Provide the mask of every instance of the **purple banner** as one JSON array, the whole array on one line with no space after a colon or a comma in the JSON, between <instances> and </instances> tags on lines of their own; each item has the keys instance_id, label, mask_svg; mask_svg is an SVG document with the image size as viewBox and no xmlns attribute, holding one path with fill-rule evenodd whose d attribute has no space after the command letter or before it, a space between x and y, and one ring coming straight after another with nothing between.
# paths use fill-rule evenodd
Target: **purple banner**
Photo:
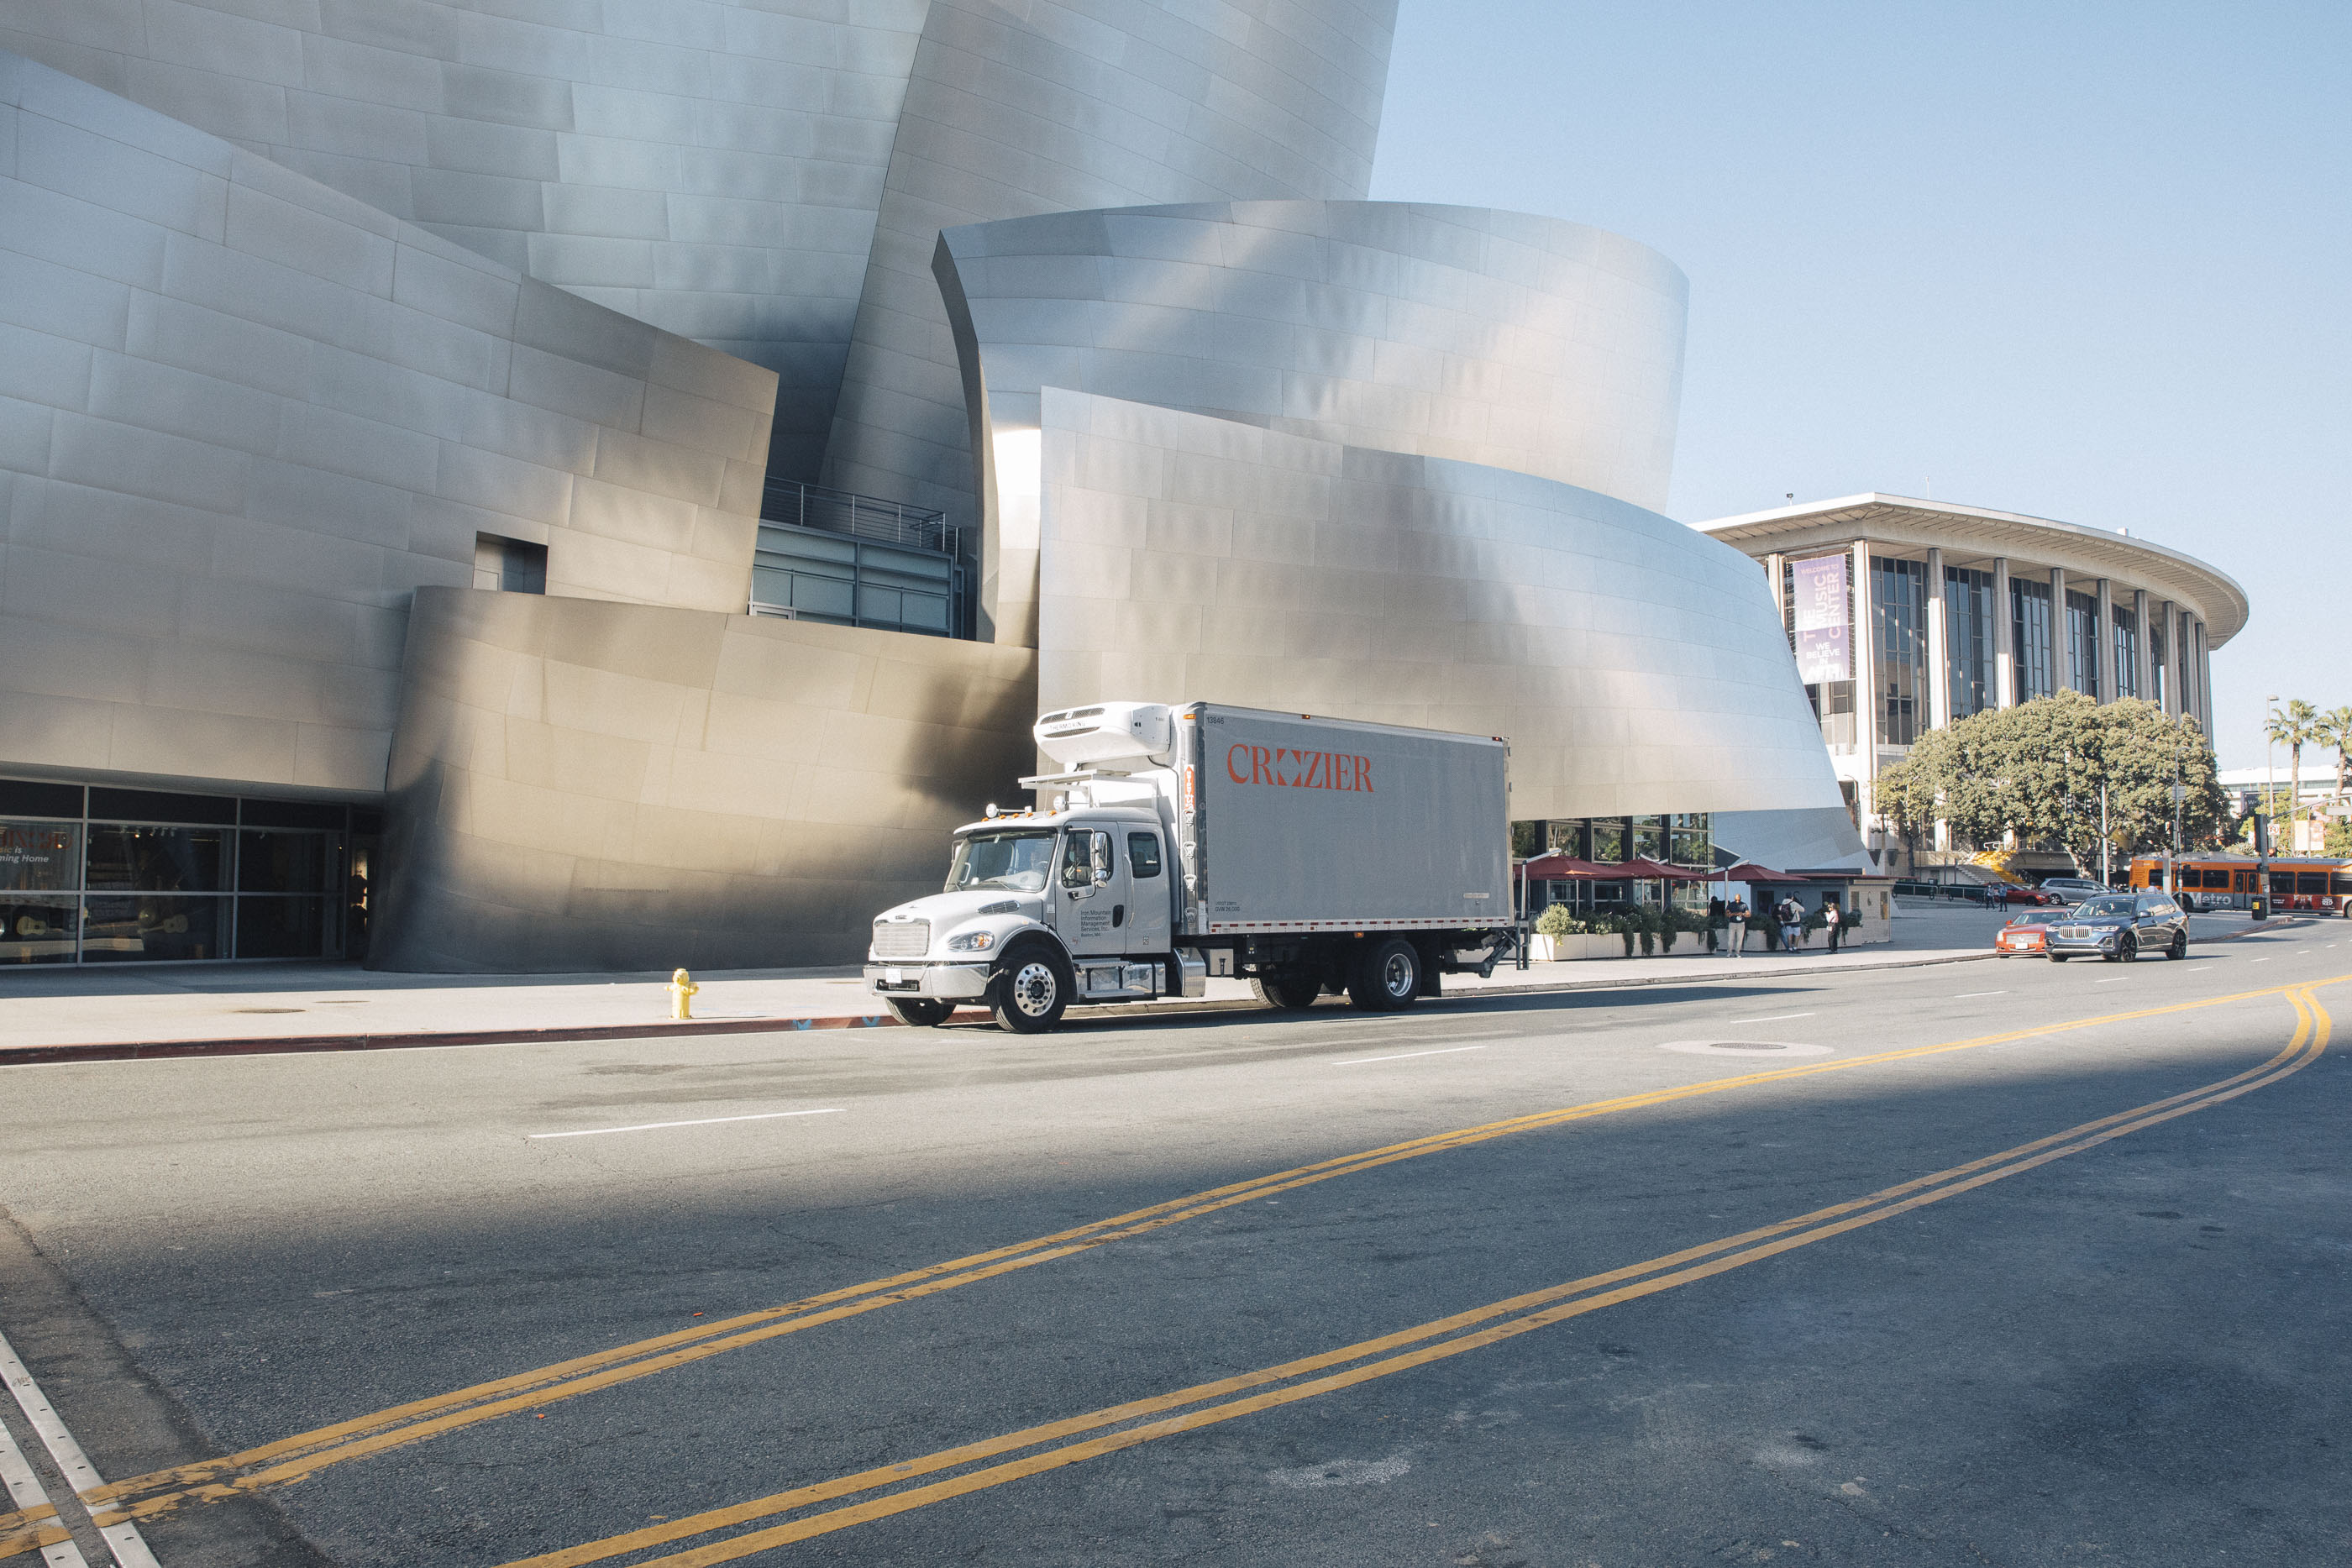
<instances>
[{"instance_id":1,"label":"purple banner","mask_svg":"<svg viewBox=\"0 0 2352 1568\"><path fill-rule=\"evenodd\" d=\"M1840 554L1802 559L1793 563L1793 623L1796 639L1796 655L1801 680L1809 685L1853 679L1848 585L1849 557Z\"/></svg>"}]
</instances>

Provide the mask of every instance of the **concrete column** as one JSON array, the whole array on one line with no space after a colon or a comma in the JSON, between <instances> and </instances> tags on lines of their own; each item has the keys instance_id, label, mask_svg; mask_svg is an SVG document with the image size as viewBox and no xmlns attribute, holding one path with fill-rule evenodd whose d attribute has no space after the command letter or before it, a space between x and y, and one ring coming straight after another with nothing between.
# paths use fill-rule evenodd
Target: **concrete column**
<instances>
[{"instance_id":1,"label":"concrete column","mask_svg":"<svg viewBox=\"0 0 2352 1568\"><path fill-rule=\"evenodd\" d=\"M2009 563L2006 558L1996 558L1993 563L1995 706L2001 709L2018 705L2018 686Z\"/></svg>"},{"instance_id":2,"label":"concrete column","mask_svg":"<svg viewBox=\"0 0 2352 1568\"><path fill-rule=\"evenodd\" d=\"M1875 777L1877 695L1876 691L1874 610L1872 601L1870 567L1871 547L1867 540L1857 540L1852 545L1850 571L1853 587L1853 625L1850 637L1855 685L1857 741L1865 761L1862 775L1866 780Z\"/></svg>"},{"instance_id":3,"label":"concrete column","mask_svg":"<svg viewBox=\"0 0 2352 1568\"><path fill-rule=\"evenodd\" d=\"M2135 693L2142 700L2153 700L2152 652L2149 632L2149 600L2146 591L2135 591L2133 605L2136 657L2134 673Z\"/></svg>"},{"instance_id":4,"label":"concrete column","mask_svg":"<svg viewBox=\"0 0 2352 1568\"><path fill-rule=\"evenodd\" d=\"M1880 821L1874 796L1878 770L1877 717L1881 699L1877 688L1875 619L1871 563L1872 547L1867 539L1857 539L1851 549L1854 612L1852 641L1854 664L1858 776L1861 798L1858 825L1868 849L1872 827Z\"/></svg>"},{"instance_id":5,"label":"concrete column","mask_svg":"<svg viewBox=\"0 0 2352 1568\"><path fill-rule=\"evenodd\" d=\"M2097 653L2097 677L2095 700L2103 704L2113 702L2117 695L2116 661L2114 650L2112 592L2110 580L2104 577L2096 580L2095 592L2097 626L2094 645Z\"/></svg>"},{"instance_id":6,"label":"concrete column","mask_svg":"<svg viewBox=\"0 0 2352 1568\"><path fill-rule=\"evenodd\" d=\"M2051 612L2048 620L2049 665L2053 695L2072 686L2072 668L2068 654L2067 620L2065 601L2067 583L2063 570L2053 567L2050 571Z\"/></svg>"},{"instance_id":7,"label":"concrete column","mask_svg":"<svg viewBox=\"0 0 2352 1568\"><path fill-rule=\"evenodd\" d=\"M1785 632L1789 623L1788 609L1784 589L1785 556L1780 553L1769 553L1762 559L1769 592Z\"/></svg>"},{"instance_id":8,"label":"concrete column","mask_svg":"<svg viewBox=\"0 0 2352 1568\"><path fill-rule=\"evenodd\" d=\"M1930 548L1927 557L1927 597L1926 631L1929 674L1927 702L1928 728L1946 728L1952 721L1950 633L1944 580L1943 553L1939 548Z\"/></svg>"}]
</instances>

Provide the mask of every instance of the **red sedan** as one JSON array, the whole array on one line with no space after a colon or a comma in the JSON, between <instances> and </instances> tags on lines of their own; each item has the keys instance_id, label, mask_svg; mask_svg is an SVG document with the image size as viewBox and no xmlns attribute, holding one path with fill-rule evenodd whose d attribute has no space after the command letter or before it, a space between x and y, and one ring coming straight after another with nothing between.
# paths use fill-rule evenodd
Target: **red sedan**
<instances>
[{"instance_id":1,"label":"red sedan","mask_svg":"<svg viewBox=\"0 0 2352 1568\"><path fill-rule=\"evenodd\" d=\"M1996 952L2000 956L2042 956L2047 946L2047 927L2054 921L2063 917L2065 911L2062 908L2044 911L2032 911L2013 916L2001 929L1996 938Z\"/></svg>"}]
</instances>

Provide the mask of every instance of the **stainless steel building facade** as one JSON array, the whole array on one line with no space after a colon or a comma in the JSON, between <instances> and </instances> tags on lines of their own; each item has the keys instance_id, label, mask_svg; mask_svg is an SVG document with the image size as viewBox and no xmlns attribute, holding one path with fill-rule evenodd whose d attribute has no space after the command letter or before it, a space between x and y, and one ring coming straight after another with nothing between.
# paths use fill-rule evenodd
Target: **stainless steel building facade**
<instances>
[{"instance_id":1,"label":"stainless steel building facade","mask_svg":"<svg viewBox=\"0 0 2352 1568\"><path fill-rule=\"evenodd\" d=\"M89 5L0 0L0 835L1 963L356 955L392 968L547 969L830 962L860 951L866 915L934 877L945 828L1013 791L1036 705L1117 695L1243 702L1510 734L1518 814L1836 811L1837 788L1784 643L1740 553L1661 517L1679 395L1685 283L1665 259L1617 235L1523 214L1365 203L1393 6L1347 0L983 4L905 0L809 18L730 0L527 8L453 3Z\"/></svg>"}]
</instances>

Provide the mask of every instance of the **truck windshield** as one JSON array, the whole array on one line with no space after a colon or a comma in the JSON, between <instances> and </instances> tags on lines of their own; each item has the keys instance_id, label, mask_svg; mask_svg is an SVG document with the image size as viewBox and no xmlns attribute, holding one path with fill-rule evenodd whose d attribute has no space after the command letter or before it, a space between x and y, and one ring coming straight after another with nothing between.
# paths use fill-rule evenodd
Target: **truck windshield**
<instances>
[{"instance_id":1,"label":"truck windshield","mask_svg":"<svg viewBox=\"0 0 2352 1568\"><path fill-rule=\"evenodd\" d=\"M958 840L945 889L948 893L998 888L1036 893L1045 887L1051 865L1055 837L1052 831L974 833Z\"/></svg>"}]
</instances>

